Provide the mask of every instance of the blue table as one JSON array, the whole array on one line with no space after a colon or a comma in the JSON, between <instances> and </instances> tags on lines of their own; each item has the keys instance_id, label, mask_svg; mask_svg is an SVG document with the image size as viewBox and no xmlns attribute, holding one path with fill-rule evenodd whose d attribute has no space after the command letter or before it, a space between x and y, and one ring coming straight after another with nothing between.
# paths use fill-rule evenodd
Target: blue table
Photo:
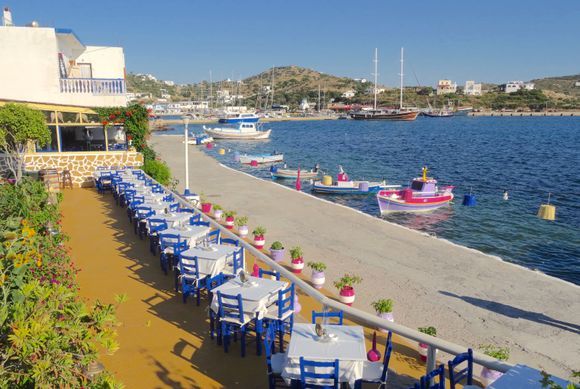
<instances>
[{"instance_id":1,"label":"blue table","mask_svg":"<svg viewBox=\"0 0 580 389\"><path fill-rule=\"evenodd\" d=\"M541 384L542 378L543 378L539 370L534 369L527 366L518 364L508 371L502 376L494 382L485 388L494 389L544 389ZM564 388L566 389L567 381L551 375L550 379Z\"/></svg>"}]
</instances>

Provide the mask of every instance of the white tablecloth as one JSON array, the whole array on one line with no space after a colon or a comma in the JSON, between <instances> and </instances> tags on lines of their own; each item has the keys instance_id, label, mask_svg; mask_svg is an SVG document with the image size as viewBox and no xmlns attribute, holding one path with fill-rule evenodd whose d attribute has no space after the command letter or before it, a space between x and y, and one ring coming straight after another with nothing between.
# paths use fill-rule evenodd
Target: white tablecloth
<instances>
[{"instance_id":1,"label":"white tablecloth","mask_svg":"<svg viewBox=\"0 0 580 389\"><path fill-rule=\"evenodd\" d=\"M183 255L190 257L197 256L200 275L207 275L214 276L226 270L229 272L233 271L233 266L228 270L228 262L232 262L233 258L233 253L240 248L229 245L217 245L215 244L211 246L215 248L216 251L208 250L200 246L193 247L183 252ZM198 228L205 228L209 230L209 228L201 226L191 226Z\"/></svg>"},{"instance_id":2,"label":"white tablecloth","mask_svg":"<svg viewBox=\"0 0 580 389\"><path fill-rule=\"evenodd\" d=\"M201 226L189 226L186 228L173 228L171 227L167 229L162 231L163 234L175 234L187 239L189 246L193 246L200 240L207 236L211 230L209 227Z\"/></svg>"},{"instance_id":3,"label":"white tablecloth","mask_svg":"<svg viewBox=\"0 0 580 389\"><path fill-rule=\"evenodd\" d=\"M249 277L250 281L245 285L242 284L239 278L234 278L212 290L213 294L213 298L211 304L211 308L216 314L219 310L219 304L217 295L217 291L230 295L234 295L241 294L243 302L244 316L247 322L256 317L262 319L269 306L278 300L278 291L286 288L288 284L286 282L273 280L264 278Z\"/></svg>"},{"instance_id":4,"label":"white tablecloth","mask_svg":"<svg viewBox=\"0 0 580 389\"><path fill-rule=\"evenodd\" d=\"M361 326L331 325L325 326L327 332L336 335L336 339L328 341L319 341L315 331L315 324L294 323L287 355L288 359L281 376L289 382L292 379L300 380L300 357L310 360L323 361L332 361L339 358L339 381L348 382L352 388L356 380L361 379L363 372L363 364L367 359L363 328Z\"/></svg>"},{"instance_id":5,"label":"white tablecloth","mask_svg":"<svg viewBox=\"0 0 580 389\"><path fill-rule=\"evenodd\" d=\"M192 213L184 212L179 212L177 213L173 213L165 215L159 218L166 220L169 227L177 228L181 226L187 227L186 226L193 215ZM204 228L208 228L203 226L202 226Z\"/></svg>"}]
</instances>

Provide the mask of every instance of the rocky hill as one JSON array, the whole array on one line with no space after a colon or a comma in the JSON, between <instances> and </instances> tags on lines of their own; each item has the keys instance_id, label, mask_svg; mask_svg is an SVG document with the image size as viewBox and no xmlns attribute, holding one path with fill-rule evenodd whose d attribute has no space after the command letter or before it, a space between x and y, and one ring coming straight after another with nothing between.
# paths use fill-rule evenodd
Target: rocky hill
<instances>
[{"instance_id":1,"label":"rocky hill","mask_svg":"<svg viewBox=\"0 0 580 389\"><path fill-rule=\"evenodd\" d=\"M580 74L575 75L555 77L551 77L534 80L530 81L535 83L537 89L540 89L544 91L549 91L563 95L566 95L572 97L580 98L580 86L576 86L576 82L580 82Z\"/></svg>"}]
</instances>

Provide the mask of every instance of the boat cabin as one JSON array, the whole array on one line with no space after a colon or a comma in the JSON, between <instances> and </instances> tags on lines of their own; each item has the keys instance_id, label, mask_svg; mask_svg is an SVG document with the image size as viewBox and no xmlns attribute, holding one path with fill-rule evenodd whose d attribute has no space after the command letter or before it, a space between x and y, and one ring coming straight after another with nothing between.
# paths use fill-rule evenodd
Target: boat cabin
<instances>
[{"instance_id":1,"label":"boat cabin","mask_svg":"<svg viewBox=\"0 0 580 389\"><path fill-rule=\"evenodd\" d=\"M417 178L412 181L411 188L414 191L428 193L433 193L437 191L437 181L433 179L422 180L424 179L422 178Z\"/></svg>"}]
</instances>

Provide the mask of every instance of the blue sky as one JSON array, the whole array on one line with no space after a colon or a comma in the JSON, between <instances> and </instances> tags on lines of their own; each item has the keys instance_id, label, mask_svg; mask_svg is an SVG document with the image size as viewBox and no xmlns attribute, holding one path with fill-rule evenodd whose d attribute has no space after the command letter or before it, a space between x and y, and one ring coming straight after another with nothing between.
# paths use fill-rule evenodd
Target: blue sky
<instances>
[{"instance_id":1,"label":"blue sky","mask_svg":"<svg viewBox=\"0 0 580 389\"><path fill-rule=\"evenodd\" d=\"M208 79L211 68L214 79L247 77L272 66L299 65L336 75L371 78L373 49L379 48L379 81L388 85L398 85L399 49L405 47L407 85L416 85L415 73L421 85L434 85L439 78L450 78L460 83L470 79L487 82L500 82L515 79L527 80L539 77L580 73L580 0L477 1L465 0L358 1L294 0L233 1L219 0L210 1L174 0L155 2L144 0L61 1L57 0L4 0L3 5L12 8L14 22L20 26L37 19L41 25L72 28L85 44L122 46L125 50L127 71L152 73L161 78L183 83Z\"/></svg>"}]
</instances>

